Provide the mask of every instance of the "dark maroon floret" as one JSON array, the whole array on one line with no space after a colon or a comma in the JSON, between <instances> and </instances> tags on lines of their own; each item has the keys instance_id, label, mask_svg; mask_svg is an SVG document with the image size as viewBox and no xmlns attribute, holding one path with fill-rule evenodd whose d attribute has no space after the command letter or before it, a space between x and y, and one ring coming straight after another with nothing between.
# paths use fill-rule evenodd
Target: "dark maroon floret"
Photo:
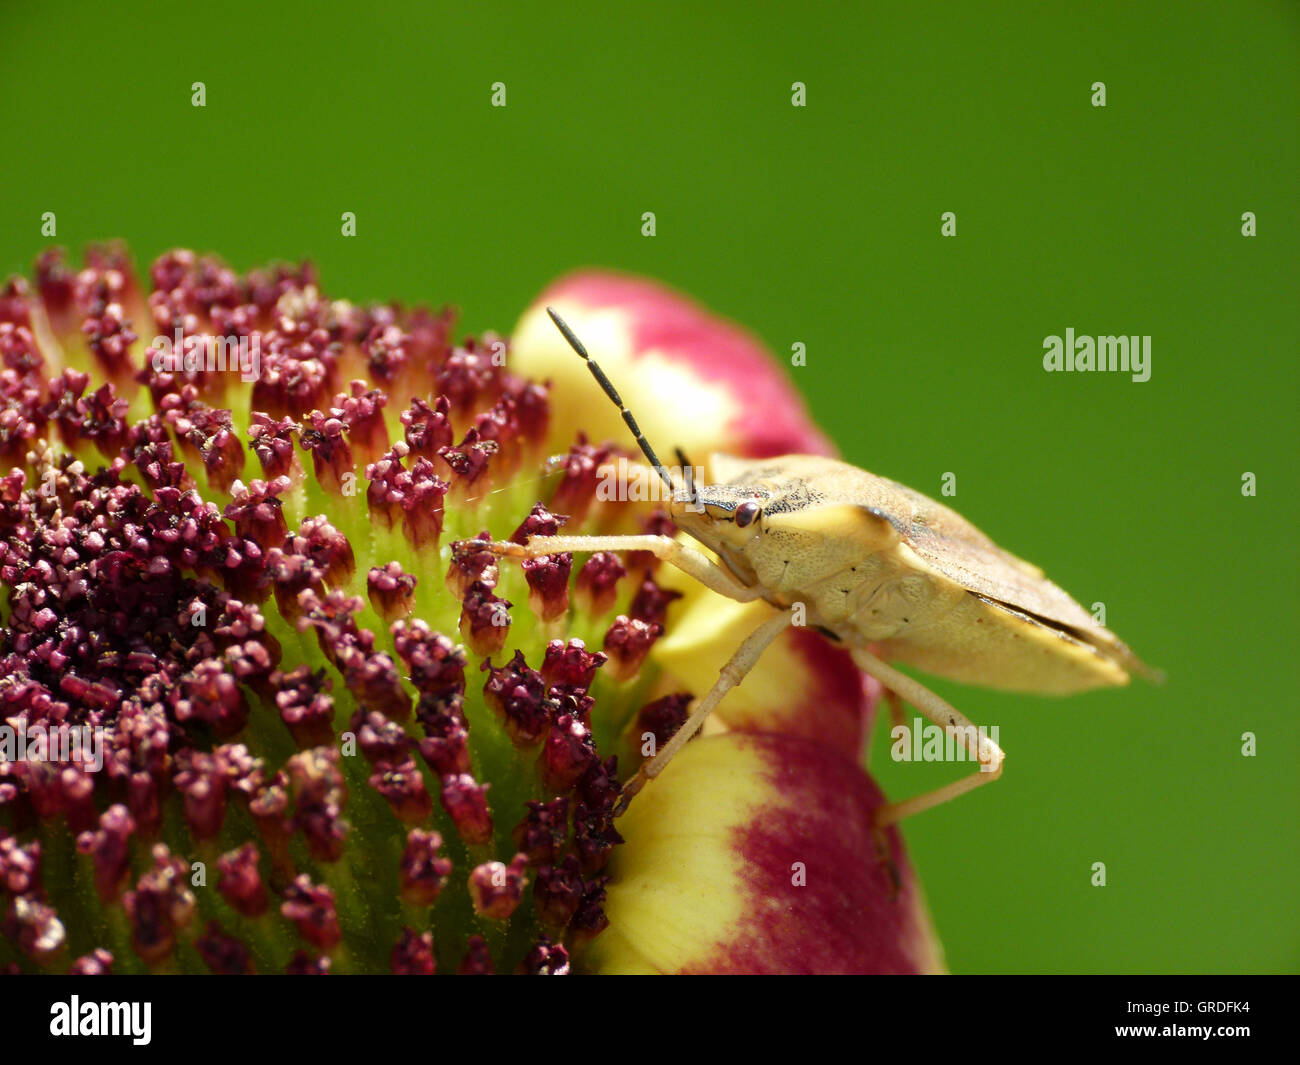
<instances>
[{"instance_id":1,"label":"dark maroon floret","mask_svg":"<svg viewBox=\"0 0 1300 1065\"><path fill-rule=\"evenodd\" d=\"M592 762L578 786L578 794L589 811L597 811L607 816L611 814L618 800L620 791L618 777L616 756L611 756L602 762Z\"/></svg>"},{"instance_id":2,"label":"dark maroon floret","mask_svg":"<svg viewBox=\"0 0 1300 1065\"><path fill-rule=\"evenodd\" d=\"M309 426L302 429L300 435L300 446L312 456L316 479L326 491L336 494L356 494L357 467L347 434L347 427L343 418L333 411L327 413L314 409L308 416Z\"/></svg>"},{"instance_id":3,"label":"dark maroon floret","mask_svg":"<svg viewBox=\"0 0 1300 1065\"><path fill-rule=\"evenodd\" d=\"M537 871L533 894L535 907L542 922L549 927L563 929L574 917L582 901L585 887L581 868L576 857L569 855L558 866L549 864L541 866Z\"/></svg>"},{"instance_id":4,"label":"dark maroon floret","mask_svg":"<svg viewBox=\"0 0 1300 1065\"><path fill-rule=\"evenodd\" d=\"M627 569L617 555L609 552L597 552L590 556L579 572L574 596L581 610L594 615L606 614L614 606L618 593L618 582L627 575Z\"/></svg>"},{"instance_id":5,"label":"dark maroon floret","mask_svg":"<svg viewBox=\"0 0 1300 1065\"><path fill-rule=\"evenodd\" d=\"M499 576L499 561L497 556L486 547L492 541L490 536L485 530L472 540L455 541L451 546L451 558L446 578L447 587L457 599L463 601L473 585L478 584L490 589L495 587Z\"/></svg>"},{"instance_id":6,"label":"dark maroon floret","mask_svg":"<svg viewBox=\"0 0 1300 1065\"><path fill-rule=\"evenodd\" d=\"M452 819L463 841L470 844L486 843L492 838L493 824L487 801L486 794L490 785L479 785L469 773L449 774L442 779L441 800L443 807Z\"/></svg>"},{"instance_id":7,"label":"dark maroon floret","mask_svg":"<svg viewBox=\"0 0 1300 1065\"><path fill-rule=\"evenodd\" d=\"M512 837L518 851L526 856L532 865L540 865L555 862L563 850L568 836L568 820L569 798L562 796L549 802L531 800L527 802L528 812L524 818L513 830Z\"/></svg>"},{"instance_id":8,"label":"dark maroon floret","mask_svg":"<svg viewBox=\"0 0 1300 1065\"><path fill-rule=\"evenodd\" d=\"M302 749L329 744L334 736L333 720L335 708L333 699L328 693L333 683L322 670L312 671L307 665L301 665L288 673L276 672L271 675L270 682L275 692L274 701L283 721L292 734L297 745Z\"/></svg>"},{"instance_id":9,"label":"dark maroon floret","mask_svg":"<svg viewBox=\"0 0 1300 1065\"><path fill-rule=\"evenodd\" d=\"M401 939L393 948L390 958L390 968L395 975L433 975L437 969L433 949L433 937L431 932L417 933L408 927L403 929Z\"/></svg>"},{"instance_id":10,"label":"dark maroon floret","mask_svg":"<svg viewBox=\"0 0 1300 1065\"><path fill-rule=\"evenodd\" d=\"M31 292L27 281L20 277L12 277L0 286L0 327L11 326L29 327L31 323Z\"/></svg>"},{"instance_id":11,"label":"dark maroon floret","mask_svg":"<svg viewBox=\"0 0 1300 1065\"><path fill-rule=\"evenodd\" d=\"M294 447L294 438L300 429L298 423L290 418L277 420L261 412L253 412L249 432L251 449L261 465L264 476L270 481L286 475L294 485L301 482L303 470Z\"/></svg>"},{"instance_id":12,"label":"dark maroon floret","mask_svg":"<svg viewBox=\"0 0 1300 1065\"><path fill-rule=\"evenodd\" d=\"M381 762L399 762L405 759L413 743L401 724L379 712L359 708L353 716L350 726L357 738L357 745L366 760L373 766Z\"/></svg>"},{"instance_id":13,"label":"dark maroon floret","mask_svg":"<svg viewBox=\"0 0 1300 1065\"><path fill-rule=\"evenodd\" d=\"M372 567L368 573L367 586L370 600L377 613L387 621L407 616L414 610L414 598L417 581L416 577L405 572L399 563L393 561L382 567Z\"/></svg>"},{"instance_id":14,"label":"dark maroon floret","mask_svg":"<svg viewBox=\"0 0 1300 1065\"><path fill-rule=\"evenodd\" d=\"M463 714L461 694L454 693L440 696L422 695L417 705L416 716L427 735L418 742L418 749L423 759L438 776L455 775L471 772L471 761L468 745L468 724Z\"/></svg>"},{"instance_id":15,"label":"dark maroon floret","mask_svg":"<svg viewBox=\"0 0 1300 1065\"><path fill-rule=\"evenodd\" d=\"M642 708L636 719L635 730L638 739L648 734L654 737L656 750L660 749L678 730L687 718L692 697L687 694L671 694L663 697L648 704Z\"/></svg>"},{"instance_id":16,"label":"dark maroon floret","mask_svg":"<svg viewBox=\"0 0 1300 1065\"><path fill-rule=\"evenodd\" d=\"M368 481L366 496L369 512L386 528L400 527L410 545L418 550L436 544L441 533L444 519L444 502L449 485L435 474L433 464L425 457L416 457L408 470L404 464L409 458L407 443L400 441L383 457L367 466L365 471Z\"/></svg>"},{"instance_id":17,"label":"dark maroon floret","mask_svg":"<svg viewBox=\"0 0 1300 1065\"><path fill-rule=\"evenodd\" d=\"M39 963L46 963L59 954L66 942L66 932L54 908L33 895L19 895L12 898L0 926L6 936L29 958Z\"/></svg>"},{"instance_id":18,"label":"dark maroon floret","mask_svg":"<svg viewBox=\"0 0 1300 1065\"><path fill-rule=\"evenodd\" d=\"M493 861L481 864L473 870L469 879L469 888L475 911L479 916L498 921L508 920L521 902L527 882L526 874L527 858L522 854L517 854L508 865L499 861Z\"/></svg>"},{"instance_id":19,"label":"dark maroon floret","mask_svg":"<svg viewBox=\"0 0 1300 1065\"><path fill-rule=\"evenodd\" d=\"M494 441L481 439L478 429L471 426L460 445L439 448L438 455L451 471L451 485L472 495L483 490L482 486L490 461L499 451L499 445Z\"/></svg>"},{"instance_id":20,"label":"dark maroon floret","mask_svg":"<svg viewBox=\"0 0 1300 1065\"><path fill-rule=\"evenodd\" d=\"M604 649L608 655L610 673L617 680L624 681L636 676L655 642L664 630L662 625L620 615L610 627L605 636Z\"/></svg>"},{"instance_id":21,"label":"dark maroon floret","mask_svg":"<svg viewBox=\"0 0 1300 1065\"><path fill-rule=\"evenodd\" d=\"M529 589L529 604L534 613L544 622L556 621L567 614L569 606L569 583L573 558L572 553L561 553L527 560L521 564Z\"/></svg>"},{"instance_id":22,"label":"dark maroon floret","mask_svg":"<svg viewBox=\"0 0 1300 1065\"><path fill-rule=\"evenodd\" d=\"M387 801L395 816L406 824L420 824L426 821L432 812L432 799L428 793L423 778L415 761L408 757L399 762L382 761L377 764L369 779L370 785Z\"/></svg>"},{"instance_id":23,"label":"dark maroon floret","mask_svg":"<svg viewBox=\"0 0 1300 1065\"><path fill-rule=\"evenodd\" d=\"M438 833L414 828L408 833L406 845L401 861L401 891L403 900L414 905L431 907L445 886L452 870L452 862L439 854L443 843L442 838Z\"/></svg>"},{"instance_id":24,"label":"dark maroon floret","mask_svg":"<svg viewBox=\"0 0 1300 1065\"><path fill-rule=\"evenodd\" d=\"M408 669L411 682L422 695L435 699L465 692L465 654L448 637L432 631L423 620L413 619L394 623L392 630L396 651Z\"/></svg>"},{"instance_id":25,"label":"dark maroon floret","mask_svg":"<svg viewBox=\"0 0 1300 1065\"><path fill-rule=\"evenodd\" d=\"M608 882L609 877L598 877L587 882L584 887L584 892L577 911L569 925L577 943L585 942L596 936L608 926L608 919L603 910L606 895L605 886Z\"/></svg>"},{"instance_id":26,"label":"dark maroon floret","mask_svg":"<svg viewBox=\"0 0 1300 1065\"><path fill-rule=\"evenodd\" d=\"M387 394L379 389L368 389L365 381L355 380L350 383L348 392L335 396L329 414L343 422L351 449L359 465L367 464L387 450L389 442L383 412L388 400Z\"/></svg>"},{"instance_id":27,"label":"dark maroon floret","mask_svg":"<svg viewBox=\"0 0 1300 1065\"><path fill-rule=\"evenodd\" d=\"M652 579L646 578L641 584L629 609L629 615L633 618L651 625L665 626L669 604L683 596L680 592L659 587Z\"/></svg>"},{"instance_id":28,"label":"dark maroon floret","mask_svg":"<svg viewBox=\"0 0 1300 1065\"><path fill-rule=\"evenodd\" d=\"M458 975L493 975L495 971L490 951L485 940L480 936L475 935L468 938L466 952L457 970Z\"/></svg>"},{"instance_id":29,"label":"dark maroon floret","mask_svg":"<svg viewBox=\"0 0 1300 1065\"><path fill-rule=\"evenodd\" d=\"M373 327L361 345L371 377L390 389L405 376L410 360L409 348L410 339L401 328L392 324L381 324Z\"/></svg>"},{"instance_id":30,"label":"dark maroon floret","mask_svg":"<svg viewBox=\"0 0 1300 1065\"><path fill-rule=\"evenodd\" d=\"M545 386L531 382L525 382L514 379L507 383L507 396L512 400L517 432L520 438L533 444L541 444L546 438L549 425L549 403Z\"/></svg>"},{"instance_id":31,"label":"dark maroon floret","mask_svg":"<svg viewBox=\"0 0 1300 1065\"><path fill-rule=\"evenodd\" d=\"M195 946L207 965L218 975L247 975L254 972L250 952L246 944L238 938L225 934L217 921L210 921L204 933L195 942Z\"/></svg>"},{"instance_id":32,"label":"dark maroon floret","mask_svg":"<svg viewBox=\"0 0 1300 1065\"><path fill-rule=\"evenodd\" d=\"M588 652L583 641L575 638L568 641L553 640L548 643L541 673L548 686L572 689L589 689L597 669L605 663L607 656L602 652Z\"/></svg>"},{"instance_id":33,"label":"dark maroon floret","mask_svg":"<svg viewBox=\"0 0 1300 1065\"><path fill-rule=\"evenodd\" d=\"M328 886L314 885L307 874L301 874L285 889L285 900L281 906L281 913L296 925L300 935L318 950L329 952L341 942L341 931L339 926L334 893Z\"/></svg>"},{"instance_id":34,"label":"dark maroon floret","mask_svg":"<svg viewBox=\"0 0 1300 1065\"><path fill-rule=\"evenodd\" d=\"M0 888L14 896L40 892L40 861L41 847L39 841L34 840L24 845L11 837L0 835Z\"/></svg>"},{"instance_id":35,"label":"dark maroon floret","mask_svg":"<svg viewBox=\"0 0 1300 1065\"><path fill-rule=\"evenodd\" d=\"M179 768L174 777L174 783L182 798L183 815L195 839L200 842L211 839L220 832L225 817L226 801L226 781L224 768L215 756L199 751L182 751L178 759Z\"/></svg>"},{"instance_id":36,"label":"dark maroon floret","mask_svg":"<svg viewBox=\"0 0 1300 1065\"><path fill-rule=\"evenodd\" d=\"M337 373L337 353L327 331L323 329L298 329L283 320L278 324L282 327L263 336L261 347L261 372L253 386L251 408L273 419L300 418L327 405L335 390L332 386Z\"/></svg>"},{"instance_id":37,"label":"dark maroon floret","mask_svg":"<svg viewBox=\"0 0 1300 1065\"><path fill-rule=\"evenodd\" d=\"M335 747L320 747L297 753L289 759L286 765L294 799L293 826L301 832L313 857L318 861L335 862L341 859L350 825L342 816L347 800L346 786L340 765L341 754Z\"/></svg>"},{"instance_id":38,"label":"dark maroon floret","mask_svg":"<svg viewBox=\"0 0 1300 1065\"><path fill-rule=\"evenodd\" d=\"M245 917L258 917L268 910L268 895L258 867L259 853L255 843L247 842L237 849L221 856L218 860L217 867L219 874L217 888L225 901L234 909Z\"/></svg>"},{"instance_id":39,"label":"dark maroon floret","mask_svg":"<svg viewBox=\"0 0 1300 1065\"><path fill-rule=\"evenodd\" d=\"M164 397L160 407L161 418L175 434L183 450L199 458L206 470L209 483L222 491L228 492L235 481L243 472L246 454L234 428L231 410L211 408L198 399L194 386L187 385L180 396L173 394Z\"/></svg>"},{"instance_id":40,"label":"dark maroon floret","mask_svg":"<svg viewBox=\"0 0 1300 1065\"><path fill-rule=\"evenodd\" d=\"M495 670L486 661L483 668L490 673L483 690L486 703L502 717L507 732L516 746L528 746L540 740L545 733L550 720L552 705L547 698L545 681L540 673L528 667L521 652L517 650L509 663Z\"/></svg>"},{"instance_id":41,"label":"dark maroon floret","mask_svg":"<svg viewBox=\"0 0 1300 1065\"><path fill-rule=\"evenodd\" d=\"M296 951L286 967L286 975L328 975L331 969L331 960L327 955L313 956L304 951Z\"/></svg>"},{"instance_id":42,"label":"dark maroon floret","mask_svg":"<svg viewBox=\"0 0 1300 1065\"><path fill-rule=\"evenodd\" d=\"M400 673L392 657L385 652L366 651L354 644L340 651L336 660L343 673L345 685L359 705L376 710L394 720L406 720L410 715L412 699L402 684Z\"/></svg>"},{"instance_id":43,"label":"dark maroon floret","mask_svg":"<svg viewBox=\"0 0 1300 1065\"><path fill-rule=\"evenodd\" d=\"M37 289L56 334L66 334L69 330L74 297L75 275L66 265L64 248L48 248L38 256L36 263Z\"/></svg>"},{"instance_id":44,"label":"dark maroon floret","mask_svg":"<svg viewBox=\"0 0 1300 1065\"><path fill-rule=\"evenodd\" d=\"M527 518L518 526L509 539L513 542L525 546L532 536L544 537L555 536L568 520L567 516L550 512L542 503L538 502L533 507Z\"/></svg>"},{"instance_id":45,"label":"dark maroon floret","mask_svg":"<svg viewBox=\"0 0 1300 1065\"><path fill-rule=\"evenodd\" d=\"M364 607L365 601L358 597L349 596L339 589L335 589L322 596L309 588L299 593L297 600L297 625L300 630L314 629L322 652L335 668L344 670L346 657L355 652L364 656L363 642L364 634L357 627L355 617Z\"/></svg>"},{"instance_id":46,"label":"dark maroon floret","mask_svg":"<svg viewBox=\"0 0 1300 1065\"><path fill-rule=\"evenodd\" d=\"M451 446L454 440L453 430L449 418L449 402L445 396L439 396L433 408L419 398L413 399L410 408L399 416L404 429L405 441L412 456L425 458L432 461L438 458L441 449Z\"/></svg>"},{"instance_id":47,"label":"dark maroon floret","mask_svg":"<svg viewBox=\"0 0 1300 1065\"><path fill-rule=\"evenodd\" d=\"M105 296L109 294L109 286L103 284L98 291L104 294L95 296L96 308L84 318L82 329L87 345L103 370L112 380L119 381L130 378L132 371L130 363L130 349L138 338L128 321L123 307L118 302L104 302Z\"/></svg>"},{"instance_id":48,"label":"dark maroon floret","mask_svg":"<svg viewBox=\"0 0 1300 1065\"><path fill-rule=\"evenodd\" d=\"M479 409L493 402L500 390L501 371L505 361L505 344L489 334L480 343L469 341L462 347L456 347L446 359L436 376L433 393L448 396L453 411L462 413ZM496 343L501 345L494 352L493 347Z\"/></svg>"},{"instance_id":49,"label":"dark maroon floret","mask_svg":"<svg viewBox=\"0 0 1300 1065\"><path fill-rule=\"evenodd\" d=\"M241 730L247 720L248 710L244 697L237 683L218 660L208 659L199 664L189 673L179 679L170 701L174 717L182 723L201 722L210 727L219 736L229 736Z\"/></svg>"},{"instance_id":50,"label":"dark maroon floret","mask_svg":"<svg viewBox=\"0 0 1300 1065\"><path fill-rule=\"evenodd\" d=\"M570 960L568 952L562 945L552 943L548 937L542 936L525 957L517 972L522 975L570 975Z\"/></svg>"},{"instance_id":51,"label":"dark maroon floret","mask_svg":"<svg viewBox=\"0 0 1300 1065\"><path fill-rule=\"evenodd\" d=\"M538 767L542 782L548 790L561 793L567 792L587 771L591 764L597 757L589 729L571 715L563 714L558 717L548 733Z\"/></svg>"},{"instance_id":52,"label":"dark maroon floret","mask_svg":"<svg viewBox=\"0 0 1300 1065\"><path fill-rule=\"evenodd\" d=\"M232 502L225 507L224 516L233 522L237 535L255 541L268 550L281 544L288 530L283 514L283 505L279 497L291 489L291 480L286 476L281 476L269 481L254 479L246 486L237 481L232 487Z\"/></svg>"},{"instance_id":53,"label":"dark maroon floret","mask_svg":"<svg viewBox=\"0 0 1300 1065\"><path fill-rule=\"evenodd\" d=\"M188 925L194 913L195 900L189 889L189 867L183 859L173 857L165 844L156 844L152 852L154 867L140 878L134 890L124 893L122 900L131 928L134 950L148 963L160 962L171 953L175 945L177 932Z\"/></svg>"},{"instance_id":54,"label":"dark maroon floret","mask_svg":"<svg viewBox=\"0 0 1300 1065\"><path fill-rule=\"evenodd\" d=\"M613 826L610 812L593 809L584 803L575 805L574 818L574 842L584 871L593 872L603 868L614 846L622 842L622 838Z\"/></svg>"},{"instance_id":55,"label":"dark maroon floret","mask_svg":"<svg viewBox=\"0 0 1300 1065\"><path fill-rule=\"evenodd\" d=\"M459 629L473 653L487 659L502 649L509 634L511 621L509 609L513 604L493 594L489 588L480 582L475 582L468 588L463 601Z\"/></svg>"},{"instance_id":56,"label":"dark maroon floret","mask_svg":"<svg viewBox=\"0 0 1300 1065\"><path fill-rule=\"evenodd\" d=\"M87 976L92 975L110 975L114 957L110 952L103 948L97 948L89 954L80 957L69 967L69 975Z\"/></svg>"}]
</instances>

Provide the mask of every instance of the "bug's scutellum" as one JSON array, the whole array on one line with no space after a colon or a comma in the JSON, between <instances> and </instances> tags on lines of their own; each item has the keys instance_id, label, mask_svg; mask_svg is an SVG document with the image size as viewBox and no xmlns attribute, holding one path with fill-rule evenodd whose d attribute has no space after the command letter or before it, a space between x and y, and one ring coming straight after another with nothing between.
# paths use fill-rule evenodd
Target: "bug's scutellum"
<instances>
[{"instance_id":1,"label":"bug's scutellum","mask_svg":"<svg viewBox=\"0 0 1300 1065\"><path fill-rule=\"evenodd\" d=\"M553 321L618 409L646 459L673 492L669 513L678 527L713 552L719 561L671 537L650 535L532 537L525 546L501 541L490 546L498 554L527 559L562 552L647 551L722 595L743 603L762 598L777 610L742 642L680 729L622 788L618 812L673 759L730 689L741 683L767 646L791 624L796 613L846 646L859 667L882 683L895 710L901 697L940 727L953 727L979 768L971 775L928 793L878 808L877 823L882 827L956 797L1001 775L1004 752L955 708L883 659L903 662L940 676L1006 690L1059 694L1128 683L1130 673L1155 677L1124 645L1036 567L1004 551L954 511L904 486L827 457L796 454L755 461L716 453L708 461L714 483L675 485L611 382L556 311L547 308Z\"/></svg>"}]
</instances>

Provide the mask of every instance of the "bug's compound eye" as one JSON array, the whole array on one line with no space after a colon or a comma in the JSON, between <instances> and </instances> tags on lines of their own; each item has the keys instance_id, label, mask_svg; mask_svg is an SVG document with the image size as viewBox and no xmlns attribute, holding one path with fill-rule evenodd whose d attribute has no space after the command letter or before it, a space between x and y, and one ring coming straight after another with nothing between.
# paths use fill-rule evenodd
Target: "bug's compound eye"
<instances>
[{"instance_id":1,"label":"bug's compound eye","mask_svg":"<svg viewBox=\"0 0 1300 1065\"><path fill-rule=\"evenodd\" d=\"M752 501L746 501L736 506L734 521L737 527L744 528L750 525L761 516L762 510L760 503Z\"/></svg>"}]
</instances>

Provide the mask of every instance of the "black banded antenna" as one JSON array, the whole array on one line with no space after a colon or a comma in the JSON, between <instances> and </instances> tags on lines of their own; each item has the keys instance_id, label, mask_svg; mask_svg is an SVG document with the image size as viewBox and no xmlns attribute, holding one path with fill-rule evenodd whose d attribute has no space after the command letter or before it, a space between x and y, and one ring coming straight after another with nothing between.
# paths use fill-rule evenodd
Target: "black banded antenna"
<instances>
[{"instance_id":1,"label":"black banded antenna","mask_svg":"<svg viewBox=\"0 0 1300 1065\"><path fill-rule=\"evenodd\" d=\"M604 372L590 356L584 346L564 319L549 305L545 310L568 343L583 360L601 388L618 409L641 451L676 498L677 491L667 471L644 436L632 414L624 404L619 394ZM688 490L691 494L686 502L694 502L694 489L688 478Z\"/></svg>"}]
</instances>

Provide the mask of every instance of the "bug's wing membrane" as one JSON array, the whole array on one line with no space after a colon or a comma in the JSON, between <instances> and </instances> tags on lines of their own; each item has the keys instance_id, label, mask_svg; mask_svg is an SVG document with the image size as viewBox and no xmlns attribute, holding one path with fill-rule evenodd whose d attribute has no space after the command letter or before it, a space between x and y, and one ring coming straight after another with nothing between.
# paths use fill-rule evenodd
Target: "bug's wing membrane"
<instances>
[{"instance_id":1,"label":"bug's wing membrane","mask_svg":"<svg viewBox=\"0 0 1300 1065\"><path fill-rule=\"evenodd\" d=\"M923 524L915 524L905 538L914 551L936 569L972 592L1068 627L1089 630L1100 628L1086 610L1038 570L996 545L977 529L951 511L944 509L929 512Z\"/></svg>"},{"instance_id":2,"label":"bug's wing membrane","mask_svg":"<svg viewBox=\"0 0 1300 1065\"><path fill-rule=\"evenodd\" d=\"M1098 653L1131 672L1153 679L1158 675L1138 659L1114 634L1096 622L1092 615L1056 584L1046 578L1041 570L1007 552L957 513L903 486L897 487L920 503L910 531L903 539L930 566L991 605L1061 630L1094 648Z\"/></svg>"}]
</instances>

